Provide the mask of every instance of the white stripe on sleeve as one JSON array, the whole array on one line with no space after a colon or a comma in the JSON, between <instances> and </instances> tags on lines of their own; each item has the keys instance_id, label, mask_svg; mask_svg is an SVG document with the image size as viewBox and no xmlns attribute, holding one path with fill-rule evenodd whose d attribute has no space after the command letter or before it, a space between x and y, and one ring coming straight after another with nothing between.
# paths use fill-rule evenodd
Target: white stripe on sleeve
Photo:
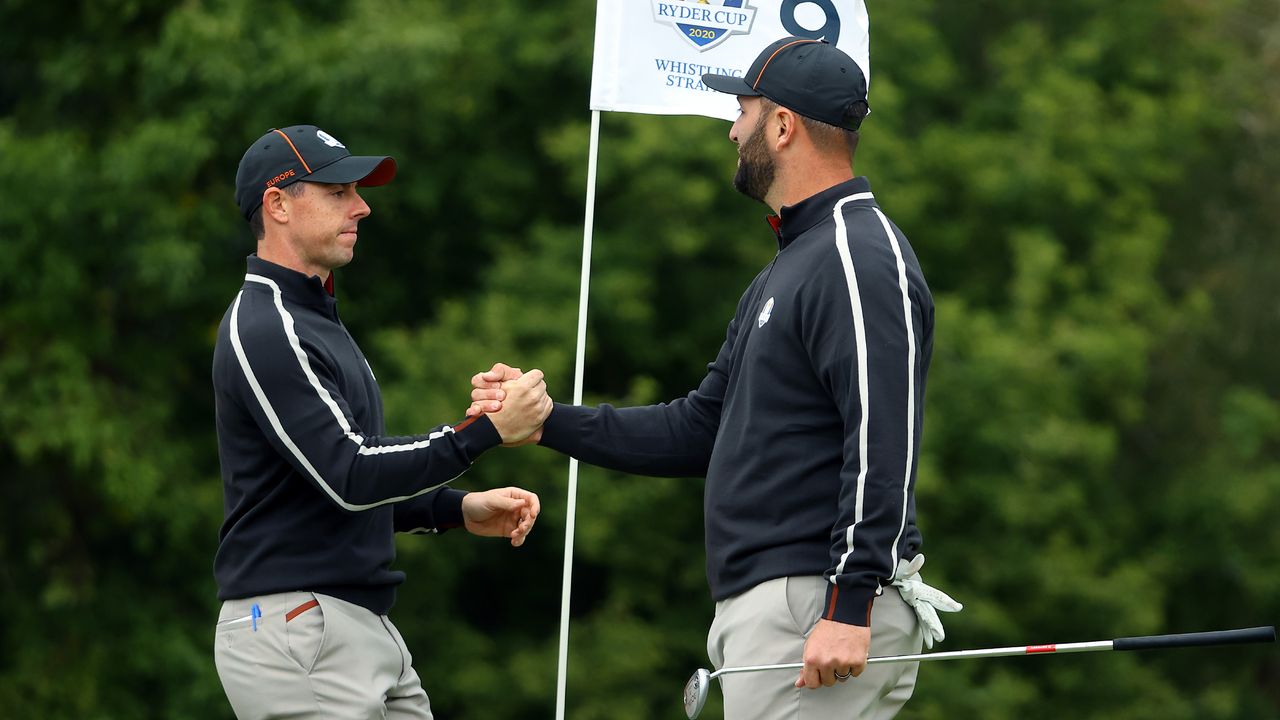
<instances>
[{"instance_id":1,"label":"white stripe on sleeve","mask_svg":"<svg viewBox=\"0 0 1280 720\"><path fill-rule=\"evenodd\" d=\"M843 206L850 201L873 198L872 193L859 193L840 200L835 206L833 213L836 226L835 241L847 283L855 331L860 412L859 443L859 458L860 466L857 478L854 522L846 530L846 548L830 581L835 584L838 576L842 574L848 558L854 551L854 529L863 520L865 481L868 468L867 453L867 429L869 418L869 397L865 325L856 277L848 244L848 235L843 213Z\"/></svg>"},{"instance_id":2,"label":"white stripe on sleeve","mask_svg":"<svg viewBox=\"0 0 1280 720\"><path fill-rule=\"evenodd\" d=\"M885 232L891 243L895 255L903 304L904 317L908 343L907 376L908 380L907 395L907 420L906 463L904 474L902 513L899 531L895 537L890 558L892 566L890 582L897 571L898 546L905 528L909 488L914 452L914 422L915 418L914 377L916 358L916 344L905 265L898 240L889 223L888 219L879 208L873 208L877 215Z\"/></svg>"},{"instance_id":3,"label":"white stripe on sleeve","mask_svg":"<svg viewBox=\"0 0 1280 720\"><path fill-rule=\"evenodd\" d=\"M238 314L243 294L243 289L237 296L231 312L230 337L237 358L248 382L274 431L298 462L336 504L350 511L361 511L387 504L404 501L425 494L446 484L452 480L425 488L413 494L389 498L368 504L352 504L342 498L314 467L286 432L276 412L261 387L248 361L239 335ZM285 328L296 350L300 350L296 337L292 332L292 320L280 303L279 289L270 280L256 276L245 276L272 286L276 293L277 306L287 320ZM372 448L375 455L379 452L395 452L401 449L414 449L407 445L387 448ZM341 421L340 425L346 429L346 434L354 440L360 437L350 433L350 427L332 405ZM320 388L317 380L306 363L303 355L304 367L314 386ZM426 446L430 441L419 441L416 445ZM328 397L328 393L324 392L322 397Z\"/></svg>"},{"instance_id":4,"label":"white stripe on sleeve","mask_svg":"<svg viewBox=\"0 0 1280 720\"><path fill-rule=\"evenodd\" d=\"M870 192L856 194L843 199L836 204L834 214L836 228L835 241L847 282L854 324L858 367L858 386L861 415L859 431L859 459L860 465L857 484L854 522L845 531L846 548L830 581L834 584L843 572L849 557L854 551L854 533L864 516L864 499L866 475L868 470L867 445L867 431L870 414L867 347L865 332L865 321L859 294L856 275L848 245L848 233L843 214L843 207L847 202L873 198ZM914 422L915 418L914 377L916 358L916 344L905 265L898 240L881 209L873 207L894 252L903 307L908 349L907 368L907 433L901 522L890 551L891 575L896 572L898 545L905 528L909 487L914 451Z\"/></svg>"}]
</instances>

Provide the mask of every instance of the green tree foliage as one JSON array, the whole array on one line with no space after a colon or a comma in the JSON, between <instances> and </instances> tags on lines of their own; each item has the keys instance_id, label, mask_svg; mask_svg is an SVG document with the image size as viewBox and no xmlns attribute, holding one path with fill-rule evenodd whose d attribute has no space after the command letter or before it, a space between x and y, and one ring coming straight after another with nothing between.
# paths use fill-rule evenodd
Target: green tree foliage
<instances>
[{"instance_id":1,"label":"green tree foliage","mask_svg":"<svg viewBox=\"0 0 1280 720\"><path fill-rule=\"evenodd\" d=\"M390 2L249 3L245 0L58 4L13 0L0 7L0 396L0 618L0 716L50 718L230 718L211 663L212 559L222 510L208 372L216 327L253 245L231 199L234 168L245 145L269 127L315 121L359 152L395 154L402 168L395 184L365 193L374 209L353 265L337 274L344 317L380 374L392 431L412 432L462 416L470 375L495 360L547 370L552 395L570 401L586 167L593 4ZM947 620L947 649L1273 624L1280 615L1280 364L1277 233L1280 229L1280 8L1266 0L1161 0L1049 2L872 2L873 107L856 163L917 250L939 306L918 495L930 580L968 606ZM645 403L673 399L693 387L717 348L740 291L774 251L761 208L728 188L736 157L722 121L612 114L603 118L586 380L588 402ZM439 717L544 718L554 706L566 460L528 447L486 455L457 486L525 485L542 493L544 518L522 550L462 534L403 539L398 565L410 574L395 611ZM583 466L579 496L568 705L574 720L680 717L677 694L689 672L705 663L704 637L713 609L703 581L700 480L641 479ZM1280 715L1280 660L1272 647L928 665L904 718L1254 718Z\"/></svg>"}]
</instances>

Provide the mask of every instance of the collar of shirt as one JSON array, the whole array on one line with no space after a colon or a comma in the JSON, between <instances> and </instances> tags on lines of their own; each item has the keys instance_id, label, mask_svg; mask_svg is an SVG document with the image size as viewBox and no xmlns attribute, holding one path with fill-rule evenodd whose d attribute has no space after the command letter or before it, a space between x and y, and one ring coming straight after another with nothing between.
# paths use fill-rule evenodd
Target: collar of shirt
<instances>
[{"instance_id":1,"label":"collar of shirt","mask_svg":"<svg viewBox=\"0 0 1280 720\"><path fill-rule=\"evenodd\" d=\"M280 288L282 295L286 296L293 302L328 309L337 303L333 293L333 274L332 270L327 281L322 282L318 276L308 276L289 268L261 259L254 253L247 257L247 273L262 276L275 282Z\"/></svg>"},{"instance_id":2,"label":"collar of shirt","mask_svg":"<svg viewBox=\"0 0 1280 720\"><path fill-rule=\"evenodd\" d=\"M767 218L777 238L780 251L784 250L795 240L830 215L834 206L840 199L857 193L870 192L870 185L867 177L859 176L831 187L807 198L793 205L781 207L780 216L768 216Z\"/></svg>"}]
</instances>

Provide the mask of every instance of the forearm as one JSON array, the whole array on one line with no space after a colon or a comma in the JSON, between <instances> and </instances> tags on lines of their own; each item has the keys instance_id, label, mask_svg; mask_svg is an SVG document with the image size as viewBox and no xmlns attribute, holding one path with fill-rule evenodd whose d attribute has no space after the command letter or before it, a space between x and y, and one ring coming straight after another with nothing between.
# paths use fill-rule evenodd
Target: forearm
<instances>
[{"instance_id":1,"label":"forearm","mask_svg":"<svg viewBox=\"0 0 1280 720\"><path fill-rule=\"evenodd\" d=\"M700 477L705 475L718 425L718 413L711 417L690 407L691 399L685 398L668 404L618 409L606 404L594 408L557 404L545 424L540 444L594 465L635 474L674 477Z\"/></svg>"},{"instance_id":2,"label":"forearm","mask_svg":"<svg viewBox=\"0 0 1280 720\"><path fill-rule=\"evenodd\" d=\"M394 506L394 528L396 532L418 534L443 532L463 525L462 501L468 492L446 487L433 491L409 501L398 503Z\"/></svg>"},{"instance_id":3,"label":"forearm","mask_svg":"<svg viewBox=\"0 0 1280 720\"><path fill-rule=\"evenodd\" d=\"M321 448L318 452L317 478L336 503L347 510L358 511L390 503L398 503L416 499L429 493L464 473L481 453L501 443L497 433L485 417L460 430L445 426L438 430L421 436L368 438L357 447Z\"/></svg>"}]
</instances>

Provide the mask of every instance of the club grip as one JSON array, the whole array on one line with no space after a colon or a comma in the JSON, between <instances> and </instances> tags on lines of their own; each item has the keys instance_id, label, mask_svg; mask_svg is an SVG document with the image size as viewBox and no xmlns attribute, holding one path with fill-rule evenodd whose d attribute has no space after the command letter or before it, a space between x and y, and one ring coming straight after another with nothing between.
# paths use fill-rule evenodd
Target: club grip
<instances>
[{"instance_id":1,"label":"club grip","mask_svg":"<svg viewBox=\"0 0 1280 720\"><path fill-rule=\"evenodd\" d=\"M1122 651L1204 646L1273 642L1276 638L1275 628L1271 626L1242 629L1138 637L1118 638L1113 641L1113 650Z\"/></svg>"}]
</instances>

